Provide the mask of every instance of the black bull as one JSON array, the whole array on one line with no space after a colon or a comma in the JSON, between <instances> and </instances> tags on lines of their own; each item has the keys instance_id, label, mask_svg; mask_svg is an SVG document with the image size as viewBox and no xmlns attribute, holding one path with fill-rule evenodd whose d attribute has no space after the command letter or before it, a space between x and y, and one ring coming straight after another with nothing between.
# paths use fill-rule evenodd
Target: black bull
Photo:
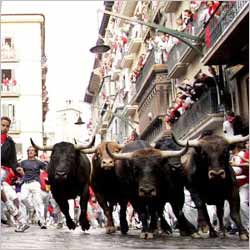
<instances>
[{"instance_id":1,"label":"black bull","mask_svg":"<svg viewBox=\"0 0 250 250\"><path fill-rule=\"evenodd\" d=\"M163 217L163 211L165 203L168 202L172 205L173 210L178 220L180 229L182 235L191 235L195 236L195 229L193 225L188 222L183 213L182 210L184 199L183 181L174 174L173 174L165 160L170 157L176 157L186 152L185 148L179 151L170 151L154 149L144 141L140 140L129 143L125 146L120 153L112 153L107 145L107 152L114 158L121 162L117 164L116 171L123 188L123 194L131 203L138 214L143 226L141 234L141 238L151 238L156 230L158 217L161 217L161 226L163 230L168 230L168 226ZM173 181L172 177L177 179ZM147 223L150 218L150 224ZM183 184L179 184L180 181Z\"/></svg>"},{"instance_id":2,"label":"black bull","mask_svg":"<svg viewBox=\"0 0 250 250\"><path fill-rule=\"evenodd\" d=\"M207 210L206 204L212 205L216 205L220 229L225 236L225 230L223 222L224 208L224 204L225 200L228 200L230 208L230 216L236 224L239 230L240 239L244 240L248 240L248 234L241 224L240 213L240 201L239 192L236 181L235 175L232 168L229 163L229 145L248 140L248 136L244 137L240 136L236 136L229 138L225 138L215 135L208 135L198 139L190 140L189 143L193 148L189 149L189 151L183 158L184 170L186 182L186 188L190 191L191 197L195 204L198 210L198 226L203 228L204 224L208 224L210 237L214 237L218 236L211 224ZM181 146L185 145L186 141L178 141L173 137L174 140Z\"/></svg>"},{"instance_id":3,"label":"black bull","mask_svg":"<svg viewBox=\"0 0 250 250\"><path fill-rule=\"evenodd\" d=\"M87 218L87 206L89 198L89 180L91 167L90 162L86 155L82 154L80 151L80 147L76 148L73 144L66 142L57 143L53 146L49 147L40 147L34 144L32 140L31 141L32 145L36 148L42 150L51 150L52 152L50 161L48 167L48 177L51 188L51 191L53 196L60 208L66 219L66 223L69 229L75 229L76 225L69 215L69 210L68 199L75 199L79 194L80 198L80 205L81 211L80 215L79 220L82 230L88 230L90 226L89 222Z\"/></svg>"}]
</instances>

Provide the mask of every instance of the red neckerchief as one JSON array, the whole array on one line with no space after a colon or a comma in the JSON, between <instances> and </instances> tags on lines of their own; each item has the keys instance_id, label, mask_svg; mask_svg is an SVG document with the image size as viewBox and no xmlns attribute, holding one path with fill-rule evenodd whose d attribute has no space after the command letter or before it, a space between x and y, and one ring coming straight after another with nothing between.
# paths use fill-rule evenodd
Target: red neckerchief
<instances>
[{"instance_id":1,"label":"red neckerchief","mask_svg":"<svg viewBox=\"0 0 250 250\"><path fill-rule=\"evenodd\" d=\"M7 138L7 134L1 134L1 144L4 144L6 142Z\"/></svg>"}]
</instances>

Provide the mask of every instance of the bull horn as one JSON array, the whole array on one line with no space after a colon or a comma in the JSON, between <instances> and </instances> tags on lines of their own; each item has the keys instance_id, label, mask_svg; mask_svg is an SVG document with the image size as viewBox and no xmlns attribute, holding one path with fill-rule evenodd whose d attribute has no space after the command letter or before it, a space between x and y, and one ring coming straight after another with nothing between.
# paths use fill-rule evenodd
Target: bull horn
<instances>
[{"instance_id":1,"label":"bull horn","mask_svg":"<svg viewBox=\"0 0 250 250\"><path fill-rule=\"evenodd\" d=\"M74 144L77 145L77 142L75 138L74 139Z\"/></svg>"},{"instance_id":2,"label":"bull horn","mask_svg":"<svg viewBox=\"0 0 250 250\"><path fill-rule=\"evenodd\" d=\"M185 154L188 151L189 143L188 141L185 147L185 148L182 149L177 151L171 150L160 150L160 151L162 158L175 157L181 156Z\"/></svg>"},{"instance_id":3,"label":"bull horn","mask_svg":"<svg viewBox=\"0 0 250 250\"><path fill-rule=\"evenodd\" d=\"M74 145L75 149L78 150L87 149L93 147L93 146L95 142L95 136L93 136L93 137L89 144L87 145Z\"/></svg>"},{"instance_id":4,"label":"bull horn","mask_svg":"<svg viewBox=\"0 0 250 250\"><path fill-rule=\"evenodd\" d=\"M33 138L30 138L31 144L35 149L43 151L52 151L53 150L53 146L40 146L36 145L32 139Z\"/></svg>"},{"instance_id":5,"label":"bull horn","mask_svg":"<svg viewBox=\"0 0 250 250\"><path fill-rule=\"evenodd\" d=\"M106 150L108 154L109 154L111 158L119 160L131 160L133 155L133 152L125 153L115 153L111 152L108 145L110 143L107 143L106 146Z\"/></svg>"},{"instance_id":6,"label":"bull horn","mask_svg":"<svg viewBox=\"0 0 250 250\"><path fill-rule=\"evenodd\" d=\"M182 147L187 145L188 142L189 147L198 147L199 145L199 141L198 139L188 140L190 141L184 140L178 140L174 135L173 133L171 136L173 140L177 145L182 146Z\"/></svg>"},{"instance_id":7,"label":"bull horn","mask_svg":"<svg viewBox=\"0 0 250 250\"><path fill-rule=\"evenodd\" d=\"M229 144L234 144L247 141L249 140L249 135L245 136L239 135L234 135L236 136L232 136L224 137L225 139L228 143Z\"/></svg>"},{"instance_id":8,"label":"bull horn","mask_svg":"<svg viewBox=\"0 0 250 250\"><path fill-rule=\"evenodd\" d=\"M97 148L98 147L94 147L90 148L82 149L80 151L85 154L91 154L96 152Z\"/></svg>"}]
</instances>

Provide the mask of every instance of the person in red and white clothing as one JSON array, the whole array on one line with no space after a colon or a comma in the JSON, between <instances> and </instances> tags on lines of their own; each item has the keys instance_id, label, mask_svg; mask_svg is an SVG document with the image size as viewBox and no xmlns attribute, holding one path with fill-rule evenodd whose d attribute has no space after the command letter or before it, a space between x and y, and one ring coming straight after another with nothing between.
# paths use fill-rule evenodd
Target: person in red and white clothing
<instances>
[{"instance_id":1,"label":"person in red and white clothing","mask_svg":"<svg viewBox=\"0 0 250 250\"><path fill-rule=\"evenodd\" d=\"M242 223L244 227L248 229L249 227L249 142L246 142L245 147L241 144L237 144L234 150L233 151L233 155L231 160L231 164L236 175L237 184L239 188L240 202L240 211Z\"/></svg>"},{"instance_id":2,"label":"person in red and white clothing","mask_svg":"<svg viewBox=\"0 0 250 250\"><path fill-rule=\"evenodd\" d=\"M6 206L9 212L14 218L16 223L16 227L15 232L23 232L29 228L25 221L24 217L19 209L20 204L17 195L15 191L11 186L12 183L15 178L16 170L18 166L16 154L15 144L12 138L8 134L9 129L11 124L10 118L3 116L1 119L1 200Z\"/></svg>"}]
</instances>

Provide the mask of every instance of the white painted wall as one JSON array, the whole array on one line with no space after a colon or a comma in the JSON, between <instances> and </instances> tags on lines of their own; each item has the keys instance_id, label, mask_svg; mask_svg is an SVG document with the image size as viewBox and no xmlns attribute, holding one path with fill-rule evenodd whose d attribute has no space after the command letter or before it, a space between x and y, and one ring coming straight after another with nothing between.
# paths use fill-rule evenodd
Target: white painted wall
<instances>
[{"instance_id":1,"label":"white painted wall","mask_svg":"<svg viewBox=\"0 0 250 250\"><path fill-rule=\"evenodd\" d=\"M29 137L32 137L37 144L42 144L42 105L41 92L42 88L41 73L41 38L40 23L1 23L1 41L6 37L12 37L16 51L18 62L16 63L1 63L1 69L14 69L15 78L20 88L20 97L1 98L1 104L7 103L6 104L12 103L16 105L15 116L16 120L20 122L20 134L10 134L16 143L22 143L22 152L24 159L26 156L26 151L30 143Z\"/></svg>"}]
</instances>

